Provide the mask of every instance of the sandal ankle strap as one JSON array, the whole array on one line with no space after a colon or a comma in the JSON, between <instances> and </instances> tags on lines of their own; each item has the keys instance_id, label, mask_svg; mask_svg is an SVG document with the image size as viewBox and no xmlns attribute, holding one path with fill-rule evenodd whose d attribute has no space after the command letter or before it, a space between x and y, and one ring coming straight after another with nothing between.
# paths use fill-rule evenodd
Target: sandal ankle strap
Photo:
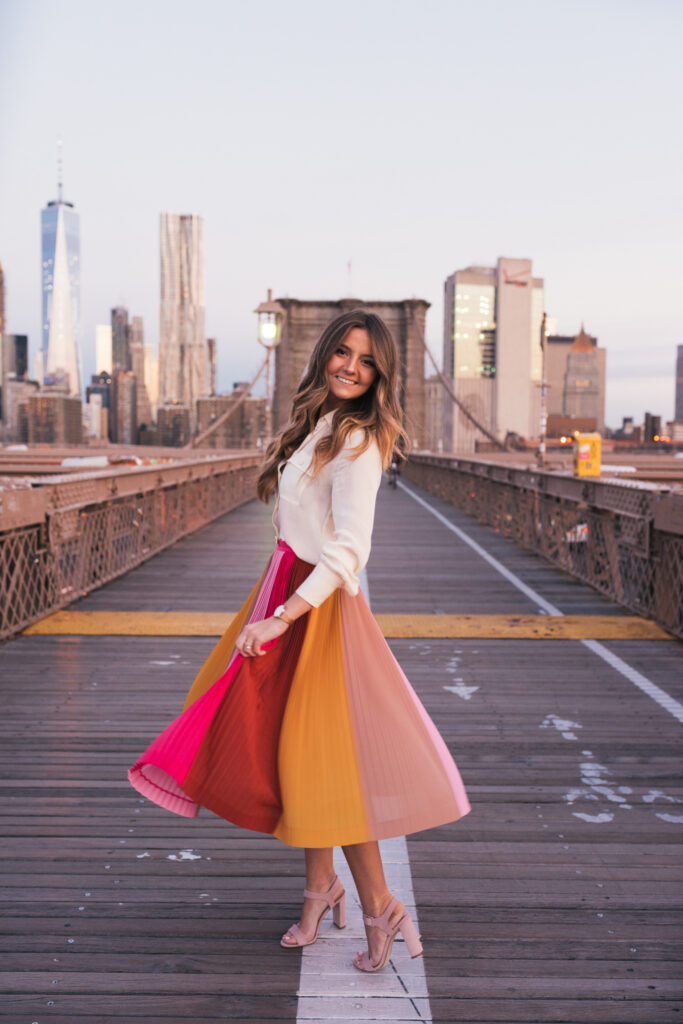
<instances>
[{"instance_id":1,"label":"sandal ankle strap","mask_svg":"<svg viewBox=\"0 0 683 1024\"><path fill-rule=\"evenodd\" d=\"M335 902L337 902L344 890L341 882L337 875L332 884L327 892L323 893L314 892L305 888L303 892L304 898L308 898L326 901L331 908Z\"/></svg>"},{"instance_id":2,"label":"sandal ankle strap","mask_svg":"<svg viewBox=\"0 0 683 1024\"><path fill-rule=\"evenodd\" d=\"M368 926L380 928L386 934L391 934L393 930L389 925L389 919L393 911L399 902L397 898L392 898L384 912L377 917L372 917L363 913L363 921Z\"/></svg>"}]
</instances>

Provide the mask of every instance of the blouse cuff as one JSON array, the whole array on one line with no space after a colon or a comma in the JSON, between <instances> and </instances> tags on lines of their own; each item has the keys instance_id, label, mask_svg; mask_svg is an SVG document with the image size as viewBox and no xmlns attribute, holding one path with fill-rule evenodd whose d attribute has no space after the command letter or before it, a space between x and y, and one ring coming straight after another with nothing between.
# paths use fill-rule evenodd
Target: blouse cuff
<instances>
[{"instance_id":1,"label":"blouse cuff","mask_svg":"<svg viewBox=\"0 0 683 1024\"><path fill-rule=\"evenodd\" d=\"M314 607L318 607L337 589L343 585L339 575L322 563L318 563L310 574L296 590L297 594ZM349 589L350 581L346 582L345 589ZM358 592L359 587L357 583L354 593Z\"/></svg>"}]
</instances>

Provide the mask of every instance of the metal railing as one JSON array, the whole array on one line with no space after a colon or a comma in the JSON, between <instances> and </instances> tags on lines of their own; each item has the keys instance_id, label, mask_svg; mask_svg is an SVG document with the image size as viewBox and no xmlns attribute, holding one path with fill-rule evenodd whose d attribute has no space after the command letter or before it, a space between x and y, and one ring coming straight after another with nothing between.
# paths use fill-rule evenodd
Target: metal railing
<instances>
[{"instance_id":1,"label":"metal railing","mask_svg":"<svg viewBox=\"0 0 683 1024\"><path fill-rule=\"evenodd\" d=\"M178 540L255 496L255 483L263 456L252 454L189 459L165 465L124 468L34 479L31 486L0 490L0 639L9 637L37 619L64 606L150 558Z\"/></svg>"},{"instance_id":2,"label":"metal railing","mask_svg":"<svg viewBox=\"0 0 683 1024\"><path fill-rule=\"evenodd\" d=\"M412 454L402 471L404 477L557 565L634 612L653 619L675 635L683 638L683 492L654 484L621 480L577 478L564 473L510 466L474 459Z\"/></svg>"}]
</instances>

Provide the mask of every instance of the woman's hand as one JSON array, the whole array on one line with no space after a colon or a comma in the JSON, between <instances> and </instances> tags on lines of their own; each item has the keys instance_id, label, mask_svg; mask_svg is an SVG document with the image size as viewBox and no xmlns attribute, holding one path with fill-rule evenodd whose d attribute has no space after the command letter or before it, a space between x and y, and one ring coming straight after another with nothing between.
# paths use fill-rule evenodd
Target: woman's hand
<instances>
[{"instance_id":1,"label":"woman's hand","mask_svg":"<svg viewBox=\"0 0 683 1024\"><path fill-rule=\"evenodd\" d=\"M250 623L243 628L236 641L236 648L243 657L251 657L266 654L268 651L261 649L264 645L282 635L289 627L287 623L278 617L272 616L266 619Z\"/></svg>"}]
</instances>

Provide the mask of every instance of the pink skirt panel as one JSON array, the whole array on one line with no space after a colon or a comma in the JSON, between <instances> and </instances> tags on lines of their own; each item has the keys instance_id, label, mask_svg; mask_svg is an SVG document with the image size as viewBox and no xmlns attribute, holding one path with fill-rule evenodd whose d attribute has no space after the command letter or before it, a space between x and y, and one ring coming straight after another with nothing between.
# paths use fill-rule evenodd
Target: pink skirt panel
<instances>
[{"instance_id":1,"label":"pink skirt panel","mask_svg":"<svg viewBox=\"0 0 683 1024\"><path fill-rule=\"evenodd\" d=\"M446 745L395 658L361 592L353 597L341 591L341 623L349 705L370 833L378 839L407 834L457 820L471 809L457 766Z\"/></svg>"},{"instance_id":2,"label":"pink skirt panel","mask_svg":"<svg viewBox=\"0 0 683 1024\"><path fill-rule=\"evenodd\" d=\"M128 779L138 791L164 808L179 814L190 817L197 815L198 805L182 788L210 725L227 691L237 674L243 659L235 648L223 674L206 693L183 712L156 738L128 773ZM285 598L289 570L296 557L292 549L284 542L280 541L271 558L253 607L247 621L252 622L268 617ZM277 641L262 646L266 651Z\"/></svg>"}]
</instances>

